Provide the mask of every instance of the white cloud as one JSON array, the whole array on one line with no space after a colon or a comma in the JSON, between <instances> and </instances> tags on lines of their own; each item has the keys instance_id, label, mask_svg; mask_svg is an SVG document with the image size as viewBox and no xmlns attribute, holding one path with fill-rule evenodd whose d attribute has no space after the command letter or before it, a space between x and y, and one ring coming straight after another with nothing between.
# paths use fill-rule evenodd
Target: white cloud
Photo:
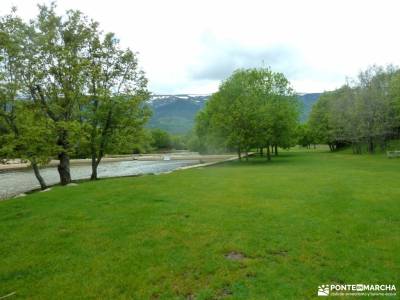
<instances>
[{"instance_id":1,"label":"white cloud","mask_svg":"<svg viewBox=\"0 0 400 300\"><path fill-rule=\"evenodd\" d=\"M358 71L372 64L400 63L400 41L398 37L400 2L387 0L365 1L348 0L258 1L207 0L199 1L180 0L158 1L153 0L141 1L58 0L59 11L67 9L79 9L100 23L103 30L115 32L123 44L140 53L139 57L141 65L148 75L150 88L155 93L205 93L215 91L220 81L232 70L237 67L261 66L263 62L273 68L286 74L297 90L302 92L328 90L341 85L347 76L355 76ZM12 5L16 5L21 15L26 18L34 17L36 10L36 3L44 1L20 0L2 0L1 14L6 13Z\"/></svg>"}]
</instances>

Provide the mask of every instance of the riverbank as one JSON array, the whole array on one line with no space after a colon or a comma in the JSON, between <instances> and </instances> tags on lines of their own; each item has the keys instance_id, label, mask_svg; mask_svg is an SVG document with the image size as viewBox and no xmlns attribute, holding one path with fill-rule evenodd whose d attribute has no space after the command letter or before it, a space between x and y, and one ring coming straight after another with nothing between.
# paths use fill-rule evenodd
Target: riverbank
<instances>
[{"instance_id":1,"label":"riverbank","mask_svg":"<svg viewBox=\"0 0 400 300\"><path fill-rule=\"evenodd\" d=\"M181 152L159 153L127 155L106 156L102 159L102 163L112 162L131 161L137 160L138 161L158 161L181 160L198 160L205 163L210 162L219 161L235 157L235 155L228 154L224 155L202 155L196 152L191 152L179 151ZM21 162L17 159L18 160L13 160L9 163L5 164L0 164L0 172L14 171L21 170L25 170L30 168L29 162ZM73 166L82 165L91 165L91 159L71 159L69 163ZM59 160L52 160L46 165L41 168L53 167L57 167Z\"/></svg>"},{"instance_id":2,"label":"riverbank","mask_svg":"<svg viewBox=\"0 0 400 300\"><path fill-rule=\"evenodd\" d=\"M98 168L98 174L99 178L123 177L127 176L158 173L169 172L181 167L192 165L200 163L198 160L152 161L143 161L132 160L128 161L109 161L101 163ZM0 173L0 199L8 199L20 194L41 188L40 187L31 169L19 169L17 170ZM73 164L70 166L71 176L73 181L91 178L91 164ZM59 183L59 175L56 167L46 167L41 169L41 174L48 186L51 186Z\"/></svg>"},{"instance_id":3,"label":"riverbank","mask_svg":"<svg viewBox=\"0 0 400 300\"><path fill-rule=\"evenodd\" d=\"M236 159L235 155L201 155L194 153L169 153L167 154L153 154L137 156L105 158L98 167L98 174L99 178L121 177L150 174L156 174L174 171L174 170L192 167L206 166L225 161ZM0 200L8 199L23 193L29 192L40 188L32 170L27 166L18 168L11 170L3 170L0 174ZM71 175L73 180L84 180L90 178L91 172L91 167L90 160L73 160L71 163ZM51 186L59 183L59 176L56 167L57 163L49 166L41 168L41 174L48 186Z\"/></svg>"}]
</instances>

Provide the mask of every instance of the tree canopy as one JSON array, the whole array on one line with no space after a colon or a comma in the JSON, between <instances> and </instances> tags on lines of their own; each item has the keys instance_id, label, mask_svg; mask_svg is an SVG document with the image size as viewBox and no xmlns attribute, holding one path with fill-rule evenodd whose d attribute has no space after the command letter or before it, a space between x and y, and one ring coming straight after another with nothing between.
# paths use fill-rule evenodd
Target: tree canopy
<instances>
[{"instance_id":1,"label":"tree canopy","mask_svg":"<svg viewBox=\"0 0 400 300\"><path fill-rule=\"evenodd\" d=\"M240 157L242 152L247 153L252 148L267 149L268 158L270 158L269 151L270 147L288 147L295 142L295 130L299 117L299 104L289 82L282 73L276 73L267 68L255 68L251 69L239 69L220 85L219 91L213 94L207 103L205 109L197 115L196 132L201 143L208 147L224 147L230 149L235 149Z\"/></svg>"},{"instance_id":2,"label":"tree canopy","mask_svg":"<svg viewBox=\"0 0 400 300\"><path fill-rule=\"evenodd\" d=\"M400 71L392 66L384 67L373 66L359 74L358 78L352 82L347 84L336 90L323 93L312 109L309 120L309 126L316 143L326 143L333 150L345 145L352 145L354 153L361 153L363 144L367 146L367 151L373 153L377 145L385 150L387 141L398 135L400 126L399 101L399 93Z\"/></svg>"},{"instance_id":3,"label":"tree canopy","mask_svg":"<svg viewBox=\"0 0 400 300\"><path fill-rule=\"evenodd\" d=\"M138 66L137 54L129 49L123 49L114 34L100 32L99 24L76 10L69 10L63 15L57 15L55 3L48 6L40 4L38 15L31 21L25 22L17 16L15 9L0 19L0 129L3 134L2 141L7 140L7 155L32 158L30 163L35 167L33 161L44 161L43 156L51 157L56 155L59 160L58 170L61 184L68 184L71 180L69 165L70 156L77 153L89 155L92 159L92 179L97 179L97 167L105 153L112 150L114 144L124 147L131 147L144 137L143 127L150 114L145 104L149 96L147 89L147 79ZM28 142L30 138L35 140L40 147L36 147L36 155L31 145L20 146L23 140ZM38 150L46 148L50 151ZM42 159L38 160L39 152ZM33 123L30 127L25 125Z\"/></svg>"}]
</instances>

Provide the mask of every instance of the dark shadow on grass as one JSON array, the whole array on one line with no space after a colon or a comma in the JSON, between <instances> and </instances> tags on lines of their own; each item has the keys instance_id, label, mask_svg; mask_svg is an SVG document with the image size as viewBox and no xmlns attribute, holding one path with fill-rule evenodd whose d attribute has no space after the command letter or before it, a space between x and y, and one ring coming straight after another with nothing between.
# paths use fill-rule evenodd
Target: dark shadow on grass
<instances>
[{"instance_id":1,"label":"dark shadow on grass","mask_svg":"<svg viewBox=\"0 0 400 300\"><path fill-rule=\"evenodd\" d=\"M211 167L228 166L232 166L238 167L242 166L263 165L272 165L286 163L293 163L294 159L293 156L289 155L283 155L276 157L272 157L270 161L268 161L266 157L254 157L250 158L247 160L244 159L221 163L217 165L213 166L209 166Z\"/></svg>"},{"instance_id":2,"label":"dark shadow on grass","mask_svg":"<svg viewBox=\"0 0 400 300\"><path fill-rule=\"evenodd\" d=\"M95 180L91 180L90 178L79 179L70 181L73 184L79 184L95 182L107 180L119 179L135 177L140 177L144 176L155 175L154 173L147 173L143 174L137 174L121 176L111 177L99 178ZM35 188L33 189L22 193L28 195L40 192L42 192L41 188ZM47 185L47 188L60 187L68 188L68 185L62 185L59 183L54 183L56 184L51 184ZM0 199L0 201L13 200L17 200L16 196L11 197L3 199Z\"/></svg>"}]
</instances>

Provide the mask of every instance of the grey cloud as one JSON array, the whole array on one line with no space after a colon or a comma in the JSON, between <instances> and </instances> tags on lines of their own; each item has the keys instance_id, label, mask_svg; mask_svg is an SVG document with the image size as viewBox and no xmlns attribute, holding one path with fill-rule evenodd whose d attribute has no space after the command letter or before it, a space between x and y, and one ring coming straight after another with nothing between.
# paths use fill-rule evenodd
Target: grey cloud
<instances>
[{"instance_id":1,"label":"grey cloud","mask_svg":"<svg viewBox=\"0 0 400 300\"><path fill-rule=\"evenodd\" d=\"M240 47L233 45L225 46L227 45L212 45L204 55L201 62L195 67L193 66L190 70L191 78L197 80L220 80L227 77L236 69L253 67L268 66L277 71L283 72L287 77L296 77L302 67L298 66L301 61L295 50L285 46L276 46L265 49L252 49Z\"/></svg>"}]
</instances>

